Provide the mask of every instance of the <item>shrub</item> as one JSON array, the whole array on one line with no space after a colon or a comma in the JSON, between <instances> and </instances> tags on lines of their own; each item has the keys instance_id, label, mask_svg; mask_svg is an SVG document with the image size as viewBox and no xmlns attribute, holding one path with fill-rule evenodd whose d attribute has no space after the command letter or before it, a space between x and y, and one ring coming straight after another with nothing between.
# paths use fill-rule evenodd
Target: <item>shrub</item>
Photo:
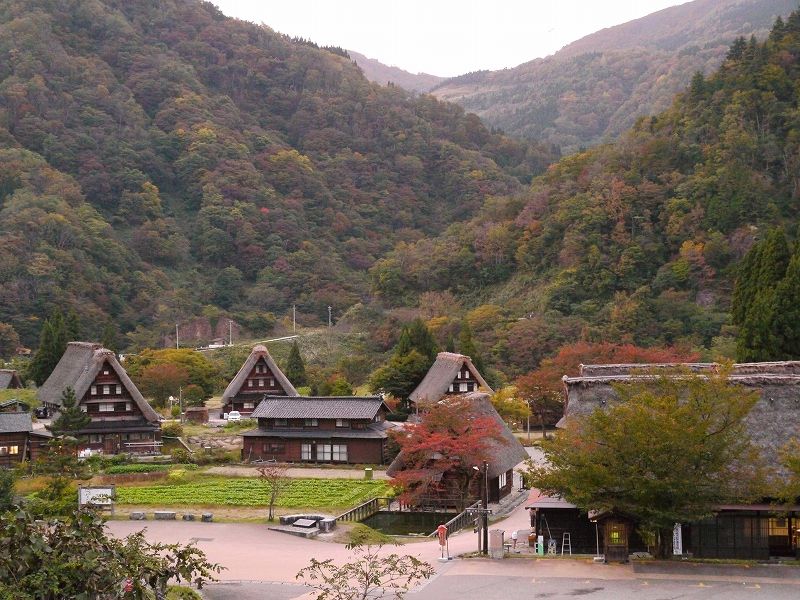
<instances>
[{"instance_id":1,"label":"shrub","mask_svg":"<svg viewBox=\"0 0 800 600\"><path fill-rule=\"evenodd\" d=\"M170 422L162 425L162 436L173 437L179 437L183 435L183 428L181 423L175 422Z\"/></svg>"},{"instance_id":2,"label":"shrub","mask_svg":"<svg viewBox=\"0 0 800 600\"><path fill-rule=\"evenodd\" d=\"M187 471L184 469L174 469L169 472L167 476L168 483L172 485L179 485L188 482Z\"/></svg>"},{"instance_id":3,"label":"shrub","mask_svg":"<svg viewBox=\"0 0 800 600\"><path fill-rule=\"evenodd\" d=\"M193 454L184 448L177 448L172 451L171 455L173 463L190 463L194 462Z\"/></svg>"},{"instance_id":4,"label":"shrub","mask_svg":"<svg viewBox=\"0 0 800 600\"><path fill-rule=\"evenodd\" d=\"M183 586L169 586L167 590L166 600L202 600L202 597L197 592L190 588Z\"/></svg>"},{"instance_id":5,"label":"shrub","mask_svg":"<svg viewBox=\"0 0 800 600\"><path fill-rule=\"evenodd\" d=\"M400 422L406 422L409 416L407 413L390 413L385 416L387 421Z\"/></svg>"}]
</instances>

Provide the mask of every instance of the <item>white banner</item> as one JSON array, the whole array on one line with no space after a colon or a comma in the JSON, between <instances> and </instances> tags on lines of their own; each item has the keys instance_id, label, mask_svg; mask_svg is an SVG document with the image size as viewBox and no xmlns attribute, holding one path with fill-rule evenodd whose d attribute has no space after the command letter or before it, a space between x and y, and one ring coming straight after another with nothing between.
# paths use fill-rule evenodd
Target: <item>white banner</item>
<instances>
[{"instance_id":1,"label":"white banner","mask_svg":"<svg viewBox=\"0 0 800 600\"><path fill-rule=\"evenodd\" d=\"M673 531L673 555L683 555L682 544L682 528L680 523L675 523Z\"/></svg>"}]
</instances>

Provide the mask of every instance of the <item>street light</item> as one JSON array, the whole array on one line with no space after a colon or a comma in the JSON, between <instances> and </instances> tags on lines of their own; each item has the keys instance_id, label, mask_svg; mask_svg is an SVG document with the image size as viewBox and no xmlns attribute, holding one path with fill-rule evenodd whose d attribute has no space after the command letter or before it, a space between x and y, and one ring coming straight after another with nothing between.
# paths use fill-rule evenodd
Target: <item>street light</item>
<instances>
[{"instance_id":1,"label":"street light","mask_svg":"<svg viewBox=\"0 0 800 600\"><path fill-rule=\"evenodd\" d=\"M483 476L481 480L482 514L482 528L483 532L482 537L482 545L481 554L488 555L488 495L488 462L484 460L482 464ZM477 466L473 466L473 470L480 472L480 470Z\"/></svg>"}]
</instances>

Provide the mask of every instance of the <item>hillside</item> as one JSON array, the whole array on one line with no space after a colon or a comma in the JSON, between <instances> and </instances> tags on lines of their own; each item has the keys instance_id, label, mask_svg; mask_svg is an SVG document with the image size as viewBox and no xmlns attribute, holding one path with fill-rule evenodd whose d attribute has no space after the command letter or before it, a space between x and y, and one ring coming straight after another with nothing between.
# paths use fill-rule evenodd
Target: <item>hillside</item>
<instances>
[{"instance_id":1,"label":"hillside","mask_svg":"<svg viewBox=\"0 0 800 600\"><path fill-rule=\"evenodd\" d=\"M372 59L352 50L347 50L350 57L361 69L368 80L383 85L391 83L413 92L427 92L440 83L446 78L424 73L414 74L394 66L388 66L375 59Z\"/></svg>"},{"instance_id":2,"label":"hillside","mask_svg":"<svg viewBox=\"0 0 800 600\"><path fill-rule=\"evenodd\" d=\"M753 242L776 224L796 233L800 166L800 11L795 11L786 22L778 22L765 41L737 41L728 49L728 59L708 79L698 74L669 110L651 118L643 118L617 142L565 157L534 182L527 193L493 201L468 223L455 224L441 237L399 246L389 257L378 262L372 271L375 290L388 302L414 304L455 293L457 301L472 308L466 315L474 329L480 323L479 346L511 374L523 372L565 344L579 340L696 347L709 357L732 356L734 333L729 324L731 290L739 261ZM441 319L436 327L448 327Z\"/></svg>"},{"instance_id":3,"label":"hillside","mask_svg":"<svg viewBox=\"0 0 800 600\"><path fill-rule=\"evenodd\" d=\"M160 334L196 316L231 315L256 336L295 303L302 323L320 323L331 305L335 316L369 294L368 267L399 243L437 235L450 224L473 216L489 196L514 193L555 158L544 148L491 133L475 116L428 96L418 99L399 88L372 85L339 48L323 49L302 40L292 40L265 27L227 18L210 3L197 0L125 1L13 0L0 4L0 323L12 324L26 346L35 346L43 318L56 307L78 310L83 337L97 339L108 325L117 330L120 345L156 344Z\"/></svg>"},{"instance_id":4,"label":"hillside","mask_svg":"<svg viewBox=\"0 0 800 600\"><path fill-rule=\"evenodd\" d=\"M471 112L475 112L490 125L513 135L557 145L565 153L615 138L632 126L638 117L658 113L668 108L674 95L686 87L695 72L711 73L721 64L732 41L739 36L764 38L778 15L785 16L798 5L796 0L697 0L657 12L637 20L597 32L573 43L551 56L500 71L482 71L447 80L431 91L438 98L458 103Z\"/></svg>"}]
</instances>

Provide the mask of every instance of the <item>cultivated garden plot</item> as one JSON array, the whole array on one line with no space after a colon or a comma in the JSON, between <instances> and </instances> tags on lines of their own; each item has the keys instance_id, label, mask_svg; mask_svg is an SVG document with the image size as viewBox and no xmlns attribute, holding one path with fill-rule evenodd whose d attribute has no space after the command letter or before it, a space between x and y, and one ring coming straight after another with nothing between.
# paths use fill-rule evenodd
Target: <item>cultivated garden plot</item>
<instances>
[{"instance_id":1,"label":"cultivated garden plot","mask_svg":"<svg viewBox=\"0 0 800 600\"><path fill-rule=\"evenodd\" d=\"M160 484L117 488L117 503L122 505L159 506L240 506L263 507L269 505L269 490L267 485L259 479L231 478L208 478L181 484ZM297 479L291 481L276 502L276 506L284 508L329 508L354 506L372 497L388 495L389 488L384 481L358 481L342 479Z\"/></svg>"}]
</instances>

